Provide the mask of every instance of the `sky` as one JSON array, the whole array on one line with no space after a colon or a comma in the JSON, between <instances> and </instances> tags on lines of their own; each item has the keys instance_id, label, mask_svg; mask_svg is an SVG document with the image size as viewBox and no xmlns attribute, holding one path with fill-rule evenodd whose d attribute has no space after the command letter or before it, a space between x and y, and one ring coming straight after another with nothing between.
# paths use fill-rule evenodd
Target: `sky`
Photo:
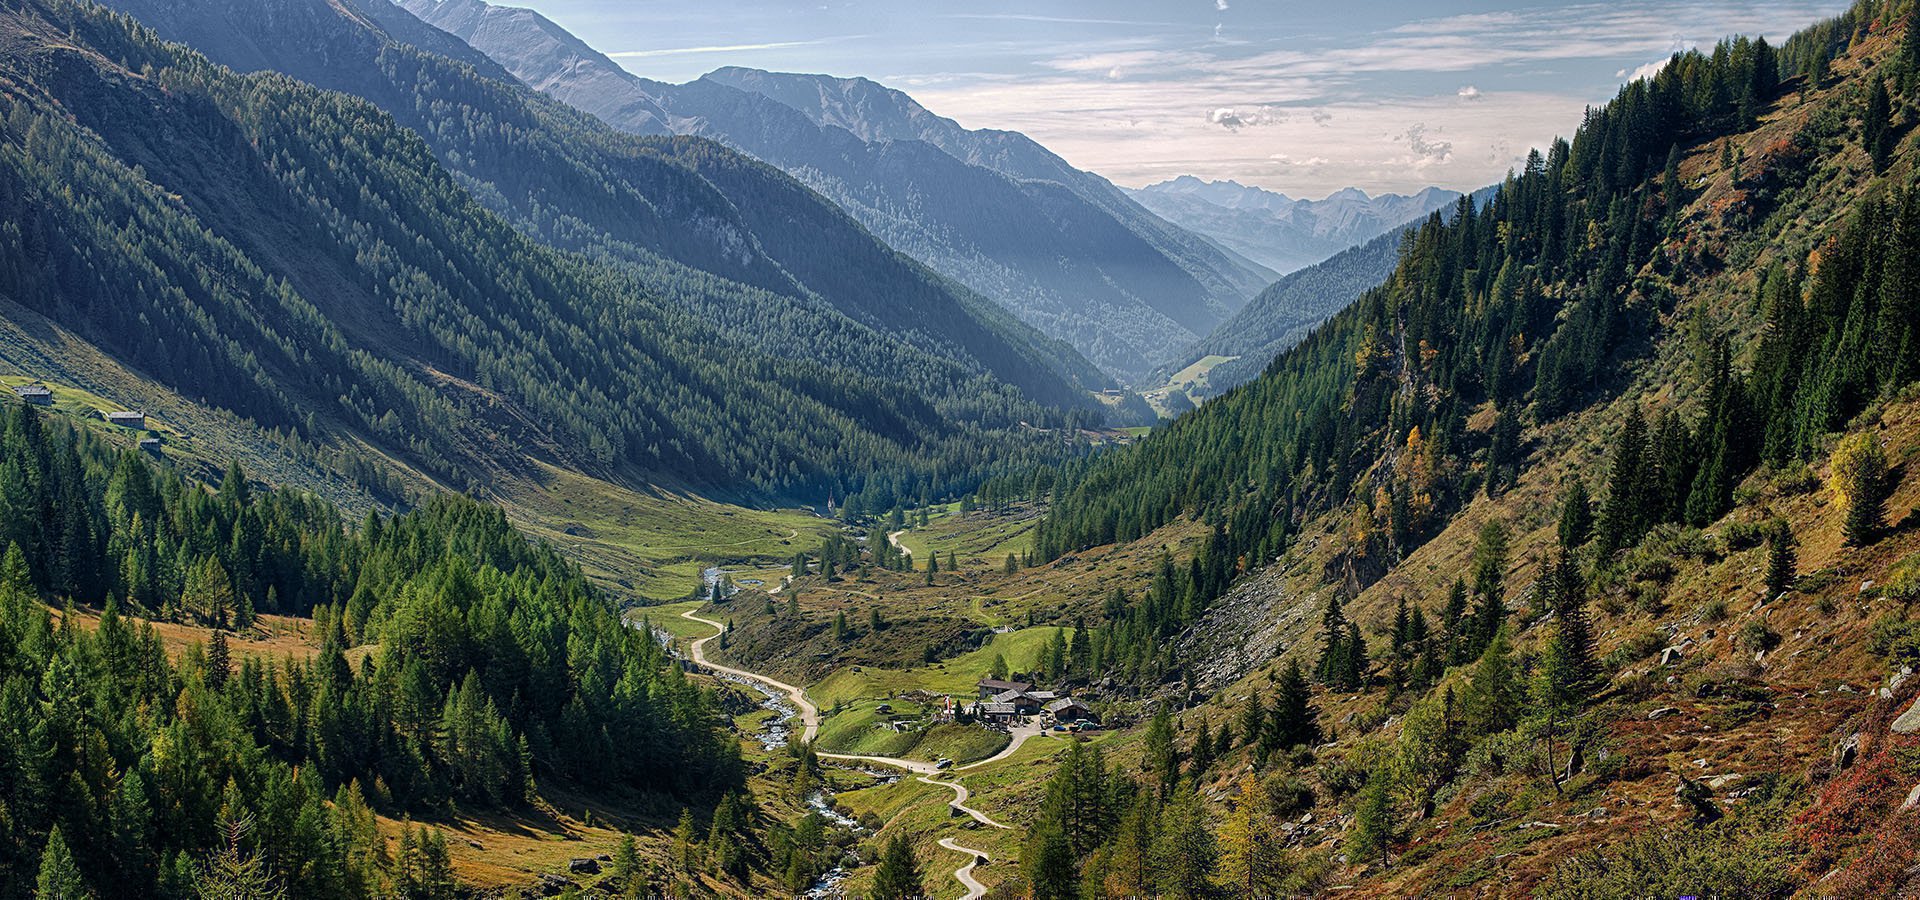
<instances>
[{"instance_id":1,"label":"sky","mask_svg":"<svg viewBox=\"0 0 1920 900\"><path fill-rule=\"evenodd\" d=\"M724 65L866 77L908 92L926 107L967 127L1023 131L1075 165L1134 188L1184 174L1239 182L1314 199L1346 187L1406 193L1431 185L1467 191L1496 181L1535 148L1575 129L1587 105L1605 102L1628 79L1652 72L1676 50L1707 47L1729 34L1763 35L1777 43L1801 27L1844 10L1850 0L1624 0L1602 3L1385 0L985 0L946 3L939 0L495 0L535 8L638 75L680 83Z\"/></svg>"}]
</instances>

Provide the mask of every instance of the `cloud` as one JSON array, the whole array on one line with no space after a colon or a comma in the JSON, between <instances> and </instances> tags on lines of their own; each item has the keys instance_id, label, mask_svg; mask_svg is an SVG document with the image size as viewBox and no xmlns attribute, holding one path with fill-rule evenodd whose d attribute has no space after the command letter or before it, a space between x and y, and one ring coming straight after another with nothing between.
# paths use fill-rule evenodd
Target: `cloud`
<instances>
[{"instance_id":1,"label":"cloud","mask_svg":"<svg viewBox=\"0 0 1920 900\"><path fill-rule=\"evenodd\" d=\"M942 18L1051 24L1076 24L1142 27L1175 27L1181 23L1161 21L1068 17L1008 13L953 13L942 16Z\"/></svg>"},{"instance_id":2,"label":"cloud","mask_svg":"<svg viewBox=\"0 0 1920 900\"><path fill-rule=\"evenodd\" d=\"M622 51L607 53L608 57L618 59L634 59L697 54L726 53L740 53L775 50L818 45L860 39L868 35L846 35L808 40L744 44L699 46Z\"/></svg>"},{"instance_id":3,"label":"cloud","mask_svg":"<svg viewBox=\"0 0 1920 900\"><path fill-rule=\"evenodd\" d=\"M1227 11L1230 7L1228 0L1215 0L1215 7L1217 11Z\"/></svg>"},{"instance_id":4,"label":"cloud","mask_svg":"<svg viewBox=\"0 0 1920 900\"><path fill-rule=\"evenodd\" d=\"M1269 160L1276 164L1280 168L1285 170L1298 169L1317 169L1328 164L1329 160L1325 157L1319 156L1314 156L1303 159L1296 159L1285 153L1277 153L1270 156Z\"/></svg>"},{"instance_id":5,"label":"cloud","mask_svg":"<svg viewBox=\"0 0 1920 900\"><path fill-rule=\"evenodd\" d=\"M1415 154L1417 165L1427 165L1447 162L1453 155L1453 142L1428 137L1428 126L1423 122L1416 122L1395 138L1396 141L1406 141L1408 148Z\"/></svg>"},{"instance_id":6,"label":"cloud","mask_svg":"<svg viewBox=\"0 0 1920 900\"><path fill-rule=\"evenodd\" d=\"M1321 40L1294 40L1259 23L1255 4L1235 5L1235 33L1227 36L1219 11L1215 41L1194 21L1182 32L1139 43L1094 39L1006 70L1004 80L957 80L915 96L929 107L970 127L1008 128L1029 134L1074 163L1125 184L1146 184L1180 174L1233 179L1291 193L1319 193L1347 186L1404 193L1433 183L1465 191L1496 182L1535 148L1572 133L1584 109L1613 95L1615 68L1626 78L1642 60L1664 61L1674 50L1732 33L1765 34L1771 41L1844 6L1847 0L1575 0L1484 14L1446 16Z\"/></svg>"},{"instance_id":7,"label":"cloud","mask_svg":"<svg viewBox=\"0 0 1920 900\"><path fill-rule=\"evenodd\" d=\"M1207 115L1208 122L1232 131L1245 127L1271 125L1287 121L1288 117L1285 112L1266 107L1245 108L1247 109L1225 108L1216 108Z\"/></svg>"}]
</instances>

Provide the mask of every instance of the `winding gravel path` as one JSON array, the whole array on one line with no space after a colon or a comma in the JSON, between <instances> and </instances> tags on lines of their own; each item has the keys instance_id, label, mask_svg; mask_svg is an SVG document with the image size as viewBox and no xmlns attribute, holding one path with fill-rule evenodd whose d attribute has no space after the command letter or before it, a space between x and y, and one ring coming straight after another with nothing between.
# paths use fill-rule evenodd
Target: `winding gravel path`
<instances>
[{"instance_id":1,"label":"winding gravel path","mask_svg":"<svg viewBox=\"0 0 1920 900\"><path fill-rule=\"evenodd\" d=\"M720 672L758 682L784 694L798 709L803 726L801 740L810 744L817 738L820 719L818 707L805 697L804 690L764 675L712 662L706 656L704 646L725 629L723 624L697 615L694 610L685 610L681 617L715 628L717 633L689 642L689 655L695 663ZM922 783L949 788L955 792L955 798L948 805L983 825L1000 829L1011 828L967 804L971 792L958 782L938 780L939 769L932 763L901 758L824 753L817 753L819 758L847 762L863 762L901 769L913 774ZM964 900L975 900L985 895L987 889L971 875L976 865L991 858L987 853L958 844L949 837L937 842L946 849L967 855L967 862L953 872L954 876L968 892ZM1041 732L1036 726L1015 729L1008 747L991 757L962 767L970 769L1009 757L1028 739Z\"/></svg>"}]
</instances>

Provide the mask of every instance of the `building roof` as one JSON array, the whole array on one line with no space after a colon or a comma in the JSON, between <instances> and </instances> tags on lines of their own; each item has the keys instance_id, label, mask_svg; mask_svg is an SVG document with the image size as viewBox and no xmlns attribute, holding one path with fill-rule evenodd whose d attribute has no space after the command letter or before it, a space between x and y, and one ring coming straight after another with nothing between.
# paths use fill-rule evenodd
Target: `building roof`
<instances>
[{"instance_id":1,"label":"building roof","mask_svg":"<svg viewBox=\"0 0 1920 900\"><path fill-rule=\"evenodd\" d=\"M978 704L977 713L981 715L1006 714L1013 714L1017 711L1012 703L1000 702L987 702Z\"/></svg>"},{"instance_id":2,"label":"building roof","mask_svg":"<svg viewBox=\"0 0 1920 900\"><path fill-rule=\"evenodd\" d=\"M1027 695L1018 690L1007 690L994 695L993 700L1000 703L1015 703L1024 699L1028 699Z\"/></svg>"},{"instance_id":3,"label":"building roof","mask_svg":"<svg viewBox=\"0 0 1920 900\"><path fill-rule=\"evenodd\" d=\"M1025 692L1033 688L1031 683L1009 681L994 679L983 679L977 683L980 688L993 690L997 693L1009 691Z\"/></svg>"},{"instance_id":4,"label":"building roof","mask_svg":"<svg viewBox=\"0 0 1920 900\"><path fill-rule=\"evenodd\" d=\"M1048 712L1056 713L1064 709L1073 708L1085 710L1090 710L1091 706L1078 699L1069 697L1058 699L1046 704L1044 708Z\"/></svg>"},{"instance_id":5,"label":"building roof","mask_svg":"<svg viewBox=\"0 0 1920 900\"><path fill-rule=\"evenodd\" d=\"M1027 697L1035 701L1046 702L1056 700L1059 695L1053 691L1029 691L1025 693Z\"/></svg>"},{"instance_id":6,"label":"building roof","mask_svg":"<svg viewBox=\"0 0 1920 900\"><path fill-rule=\"evenodd\" d=\"M13 387L13 391L18 395L41 394L51 394L50 388L42 384L26 384Z\"/></svg>"},{"instance_id":7,"label":"building roof","mask_svg":"<svg viewBox=\"0 0 1920 900\"><path fill-rule=\"evenodd\" d=\"M117 419L124 419L137 418L144 419L145 415L142 411L114 411L106 413L106 418L110 420Z\"/></svg>"}]
</instances>

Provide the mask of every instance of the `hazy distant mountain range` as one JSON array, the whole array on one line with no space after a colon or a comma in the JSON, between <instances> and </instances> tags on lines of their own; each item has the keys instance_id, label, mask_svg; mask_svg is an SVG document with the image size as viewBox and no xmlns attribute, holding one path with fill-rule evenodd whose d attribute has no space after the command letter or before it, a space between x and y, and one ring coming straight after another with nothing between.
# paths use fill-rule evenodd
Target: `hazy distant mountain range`
<instances>
[{"instance_id":1,"label":"hazy distant mountain range","mask_svg":"<svg viewBox=\"0 0 1920 900\"><path fill-rule=\"evenodd\" d=\"M1318 201L1295 198L1231 181L1204 181L1189 175L1130 192L1142 205L1170 222L1208 237L1225 248L1278 273L1287 274L1340 253L1454 203L1461 196L1458 192L1430 187L1412 195L1385 194L1373 197L1355 188L1344 189Z\"/></svg>"},{"instance_id":2,"label":"hazy distant mountain range","mask_svg":"<svg viewBox=\"0 0 1920 900\"><path fill-rule=\"evenodd\" d=\"M725 68L688 84L674 85L637 77L536 12L466 0L401 0L404 8L480 50L531 86L633 133L697 135L714 138L784 170L832 200L887 243L1000 303L1046 334L1068 341L1103 369L1120 377L1137 378L1215 328L1276 276L1257 263L1155 215L1104 178L1080 171L1027 137L1013 132L967 129L924 108L907 95L867 80Z\"/></svg>"}]
</instances>

